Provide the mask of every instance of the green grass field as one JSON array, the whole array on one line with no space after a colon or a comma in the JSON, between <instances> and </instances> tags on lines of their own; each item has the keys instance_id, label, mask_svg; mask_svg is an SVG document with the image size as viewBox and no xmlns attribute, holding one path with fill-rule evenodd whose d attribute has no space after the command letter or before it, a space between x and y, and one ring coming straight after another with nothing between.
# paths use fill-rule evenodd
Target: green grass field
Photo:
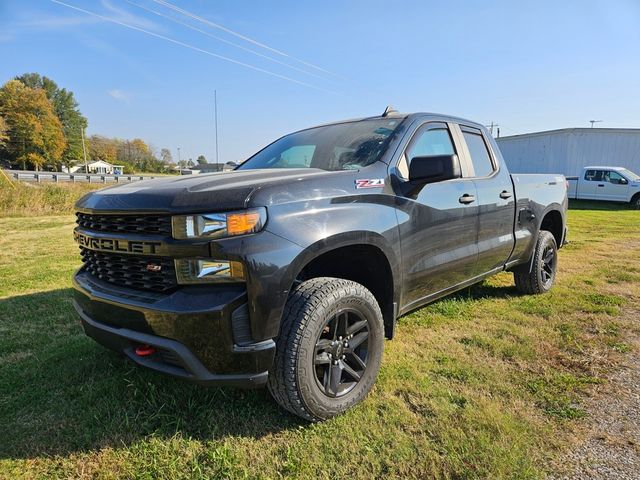
<instances>
[{"instance_id":1,"label":"green grass field","mask_svg":"<svg viewBox=\"0 0 640 480\"><path fill-rule=\"evenodd\" d=\"M629 330L638 328L630 313L640 309L640 211L582 203L569 213L571 243L561 251L558 283L551 293L539 297L518 296L507 273L400 319L397 338L387 343L380 379L365 402L341 417L319 424L309 425L279 410L265 391L210 389L189 385L136 367L85 337L71 306L70 276L80 262L71 237L73 216L0 218L0 478L369 478L375 477L462 478L540 478L561 449L569 448L587 414L580 400L616 366L630 347L626 340Z\"/></svg>"}]
</instances>

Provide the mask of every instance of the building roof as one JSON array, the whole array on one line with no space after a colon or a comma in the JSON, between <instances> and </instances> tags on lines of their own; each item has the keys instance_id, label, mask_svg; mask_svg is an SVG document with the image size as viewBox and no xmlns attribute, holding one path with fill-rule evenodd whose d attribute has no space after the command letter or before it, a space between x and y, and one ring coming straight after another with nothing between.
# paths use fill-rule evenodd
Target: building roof
<instances>
[{"instance_id":1,"label":"building roof","mask_svg":"<svg viewBox=\"0 0 640 480\"><path fill-rule=\"evenodd\" d=\"M570 128L566 128L550 130L505 136L497 138L498 141L506 139L524 138L528 137L544 135L556 135L568 133L585 133L589 134L608 133L614 133L633 134L640 135L640 128L605 128L575 127Z\"/></svg>"},{"instance_id":2,"label":"building roof","mask_svg":"<svg viewBox=\"0 0 640 480\"><path fill-rule=\"evenodd\" d=\"M93 160L86 163L89 165L94 165L98 164L116 167L121 167L124 165L120 165L112 164L106 161L102 160Z\"/></svg>"}]
</instances>

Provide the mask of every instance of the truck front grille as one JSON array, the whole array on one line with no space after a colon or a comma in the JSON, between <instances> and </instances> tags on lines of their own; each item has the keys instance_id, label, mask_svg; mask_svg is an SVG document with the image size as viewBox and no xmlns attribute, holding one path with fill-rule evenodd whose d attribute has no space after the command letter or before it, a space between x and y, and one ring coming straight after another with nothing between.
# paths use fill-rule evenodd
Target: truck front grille
<instances>
[{"instance_id":1,"label":"truck front grille","mask_svg":"<svg viewBox=\"0 0 640 480\"><path fill-rule=\"evenodd\" d=\"M171 217L168 215L135 215L103 214L90 214L78 212L76 221L79 226L90 230L103 232L120 233L129 233L138 234L171 236Z\"/></svg>"},{"instance_id":2,"label":"truck front grille","mask_svg":"<svg viewBox=\"0 0 640 480\"><path fill-rule=\"evenodd\" d=\"M99 279L117 285L137 289L164 292L175 288L177 284L173 259L162 257L150 257L134 255L124 255L94 251L81 247L81 255L87 272Z\"/></svg>"}]
</instances>

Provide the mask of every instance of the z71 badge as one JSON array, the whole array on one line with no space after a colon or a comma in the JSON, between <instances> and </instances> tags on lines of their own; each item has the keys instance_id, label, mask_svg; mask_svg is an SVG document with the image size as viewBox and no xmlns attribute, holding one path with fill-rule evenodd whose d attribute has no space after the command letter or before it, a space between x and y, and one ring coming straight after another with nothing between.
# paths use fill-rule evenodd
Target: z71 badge
<instances>
[{"instance_id":1,"label":"z71 badge","mask_svg":"<svg viewBox=\"0 0 640 480\"><path fill-rule=\"evenodd\" d=\"M355 180L356 188L357 189L365 188L369 188L384 187L385 183L384 179L380 178L382 179L359 179Z\"/></svg>"}]
</instances>

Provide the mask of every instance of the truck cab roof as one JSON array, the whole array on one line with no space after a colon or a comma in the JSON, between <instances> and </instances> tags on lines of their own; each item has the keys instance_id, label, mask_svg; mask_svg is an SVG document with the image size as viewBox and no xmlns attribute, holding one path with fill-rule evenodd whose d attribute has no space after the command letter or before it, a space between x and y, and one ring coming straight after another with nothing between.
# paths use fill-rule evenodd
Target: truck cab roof
<instances>
[{"instance_id":1,"label":"truck cab roof","mask_svg":"<svg viewBox=\"0 0 640 480\"><path fill-rule=\"evenodd\" d=\"M604 170L604 169L608 170L612 170L619 171L625 170L627 169L623 167L611 166L605 166L599 165L601 166L587 166L582 169L584 170L591 169L600 170Z\"/></svg>"},{"instance_id":2,"label":"truck cab roof","mask_svg":"<svg viewBox=\"0 0 640 480\"><path fill-rule=\"evenodd\" d=\"M462 123L482 129L484 126L474 121L454 116L430 112L422 112L404 113L393 111L384 116L380 115L367 117L363 117L348 119L320 124L309 128L347 123L360 121L390 119L404 120L406 119L413 120L421 118L429 118L445 122L449 122Z\"/></svg>"}]
</instances>

